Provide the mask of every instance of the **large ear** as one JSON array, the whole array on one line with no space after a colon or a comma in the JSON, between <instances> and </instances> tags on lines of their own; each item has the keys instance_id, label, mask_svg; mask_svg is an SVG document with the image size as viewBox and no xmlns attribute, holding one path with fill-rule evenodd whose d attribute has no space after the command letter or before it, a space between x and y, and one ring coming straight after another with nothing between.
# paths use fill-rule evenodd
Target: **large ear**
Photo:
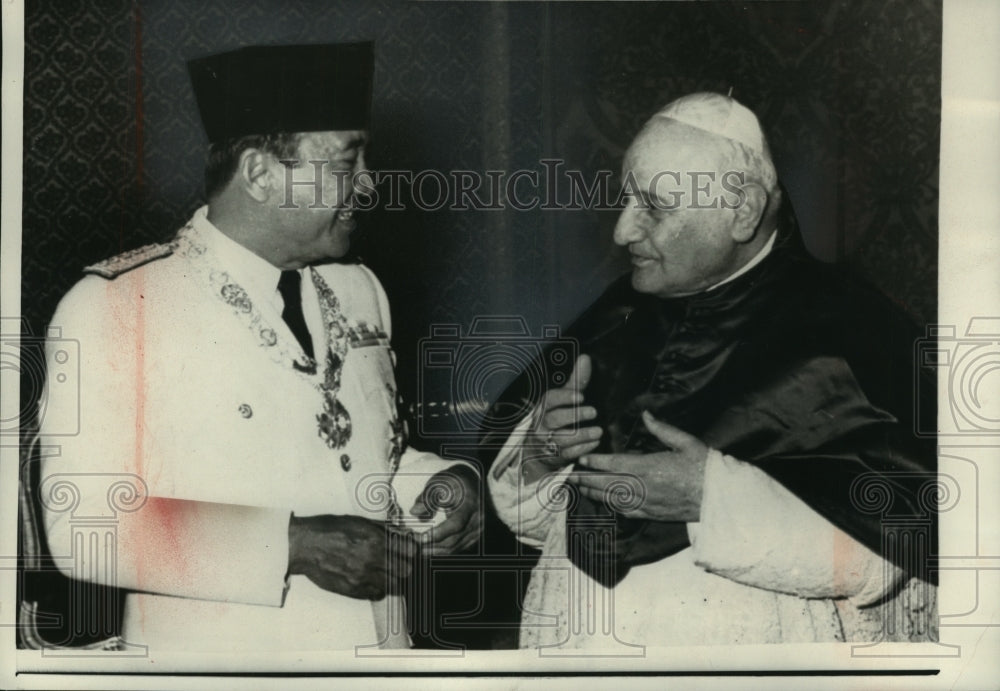
<instances>
[{"instance_id":1,"label":"large ear","mask_svg":"<svg viewBox=\"0 0 1000 691\"><path fill-rule=\"evenodd\" d=\"M753 181L748 181L740 186L740 196L741 200L735 211L735 221L731 232L733 240L738 243L746 243L751 241L755 236L768 205L769 197L768 193L762 185Z\"/></svg>"},{"instance_id":2,"label":"large ear","mask_svg":"<svg viewBox=\"0 0 1000 691\"><path fill-rule=\"evenodd\" d=\"M272 191L273 183L270 168L274 157L256 148L246 148L240 155L238 162L235 179L243 191L256 201L262 203L268 199Z\"/></svg>"}]
</instances>

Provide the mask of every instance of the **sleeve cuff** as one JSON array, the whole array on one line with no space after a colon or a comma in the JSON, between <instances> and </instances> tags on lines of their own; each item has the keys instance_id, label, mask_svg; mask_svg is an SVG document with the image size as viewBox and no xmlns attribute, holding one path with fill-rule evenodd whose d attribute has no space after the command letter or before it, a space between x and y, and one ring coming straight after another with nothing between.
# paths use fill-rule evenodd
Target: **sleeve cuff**
<instances>
[{"instance_id":1,"label":"sleeve cuff","mask_svg":"<svg viewBox=\"0 0 1000 691\"><path fill-rule=\"evenodd\" d=\"M517 483L518 473L511 474L507 471L516 468L519 472L523 457L523 441L529 430L537 425L540 407L536 406L529 414L524 417L512 431L507 440L494 461L489 475L491 480L498 480L505 475L507 483L511 483L512 476L514 480L513 484Z\"/></svg>"},{"instance_id":2,"label":"sleeve cuff","mask_svg":"<svg viewBox=\"0 0 1000 691\"><path fill-rule=\"evenodd\" d=\"M757 467L711 449L707 459L700 522L689 526L695 562L704 569L745 584L804 597L849 598L857 605L876 601L893 586L897 577L895 567L842 531L775 480Z\"/></svg>"},{"instance_id":3,"label":"sleeve cuff","mask_svg":"<svg viewBox=\"0 0 1000 691\"><path fill-rule=\"evenodd\" d=\"M149 503L127 519L121 520L118 565L119 585L132 589L190 598L273 606L282 606L288 563L288 531L290 512L286 510L179 500L159 505Z\"/></svg>"},{"instance_id":4,"label":"sleeve cuff","mask_svg":"<svg viewBox=\"0 0 1000 691\"><path fill-rule=\"evenodd\" d=\"M523 441L528 431L534 426L538 407L517 425L498 454L487 476L487 482L496 513L522 543L538 548L543 545L550 531L558 527L557 514L560 510L561 500L564 490L559 489L573 468L571 464L548 474L538 481L529 483L522 477L524 455Z\"/></svg>"},{"instance_id":5,"label":"sleeve cuff","mask_svg":"<svg viewBox=\"0 0 1000 691\"><path fill-rule=\"evenodd\" d=\"M228 517L213 521L198 522L205 528L199 553L204 556L204 571L214 571L215 576L203 579L202 584L191 593L192 597L281 607L288 585L287 577L289 546L288 536L290 511L286 510L252 507L226 506L222 511L230 512Z\"/></svg>"},{"instance_id":6,"label":"sleeve cuff","mask_svg":"<svg viewBox=\"0 0 1000 691\"><path fill-rule=\"evenodd\" d=\"M431 453L419 452L409 448L405 453L399 469L392 478L392 486L397 503L405 512L409 510L423 491L430 478L439 472L455 466L463 466L471 468L480 476L479 468L474 464L464 460L456 459L443 459Z\"/></svg>"}]
</instances>

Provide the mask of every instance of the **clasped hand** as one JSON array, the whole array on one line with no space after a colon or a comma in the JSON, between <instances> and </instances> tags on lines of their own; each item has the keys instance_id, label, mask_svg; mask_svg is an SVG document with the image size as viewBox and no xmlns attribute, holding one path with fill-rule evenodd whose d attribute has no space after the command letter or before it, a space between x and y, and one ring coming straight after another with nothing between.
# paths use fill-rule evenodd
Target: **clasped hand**
<instances>
[{"instance_id":1,"label":"clasped hand","mask_svg":"<svg viewBox=\"0 0 1000 691\"><path fill-rule=\"evenodd\" d=\"M389 523L352 515L292 516L289 527L289 574L302 574L323 589L359 599L379 600L387 595L400 593L402 584L410 575L421 548L425 555L442 555L467 549L475 543L481 531L479 479L475 471L465 465L457 465L433 475L409 512L416 517L431 519L438 509L446 513L445 521L419 535Z\"/></svg>"}]
</instances>

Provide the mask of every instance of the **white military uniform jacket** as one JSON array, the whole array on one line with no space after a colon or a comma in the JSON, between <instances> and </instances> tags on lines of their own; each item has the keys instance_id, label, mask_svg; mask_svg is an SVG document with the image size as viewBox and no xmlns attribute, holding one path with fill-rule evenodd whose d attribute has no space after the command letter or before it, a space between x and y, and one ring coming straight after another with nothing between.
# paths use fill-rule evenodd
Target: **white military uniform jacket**
<instances>
[{"instance_id":1,"label":"white military uniform jacket","mask_svg":"<svg viewBox=\"0 0 1000 691\"><path fill-rule=\"evenodd\" d=\"M276 289L279 271L215 229L201 208L172 244L125 255L97 266L64 297L52 321L62 339L49 340L49 379L42 418L42 443L61 446L58 456L43 460L40 492L50 550L67 576L129 588L122 637L155 650L305 650L408 645L400 598L392 596L378 602L354 599L320 589L303 576L287 577L289 515L352 514L380 520L407 513L426 478L454 463L408 449L397 413L387 298L375 276L364 266L333 264L302 270L303 307L318 356L314 374L306 370L307 357L281 317L282 301ZM62 377L76 342L79 350L79 379ZM77 426L76 436L54 436Z\"/></svg>"}]
</instances>

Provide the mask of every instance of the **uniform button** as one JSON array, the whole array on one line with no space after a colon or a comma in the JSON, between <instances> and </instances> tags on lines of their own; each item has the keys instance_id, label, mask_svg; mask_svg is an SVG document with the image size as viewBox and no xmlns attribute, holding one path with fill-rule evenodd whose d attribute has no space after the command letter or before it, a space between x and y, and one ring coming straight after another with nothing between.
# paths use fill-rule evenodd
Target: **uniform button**
<instances>
[{"instance_id":1,"label":"uniform button","mask_svg":"<svg viewBox=\"0 0 1000 691\"><path fill-rule=\"evenodd\" d=\"M340 458L340 462L343 470L348 472L351 468L351 460L348 454L343 454Z\"/></svg>"},{"instance_id":2,"label":"uniform button","mask_svg":"<svg viewBox=\"0 0 1000 691\"><path fill-rule=\"evenodd\" d=\"M251 407L249 404L243 403L238 408L239 413L243 418L248 419L253 416L253 412Z\"/></svg>"}]
</instances>

